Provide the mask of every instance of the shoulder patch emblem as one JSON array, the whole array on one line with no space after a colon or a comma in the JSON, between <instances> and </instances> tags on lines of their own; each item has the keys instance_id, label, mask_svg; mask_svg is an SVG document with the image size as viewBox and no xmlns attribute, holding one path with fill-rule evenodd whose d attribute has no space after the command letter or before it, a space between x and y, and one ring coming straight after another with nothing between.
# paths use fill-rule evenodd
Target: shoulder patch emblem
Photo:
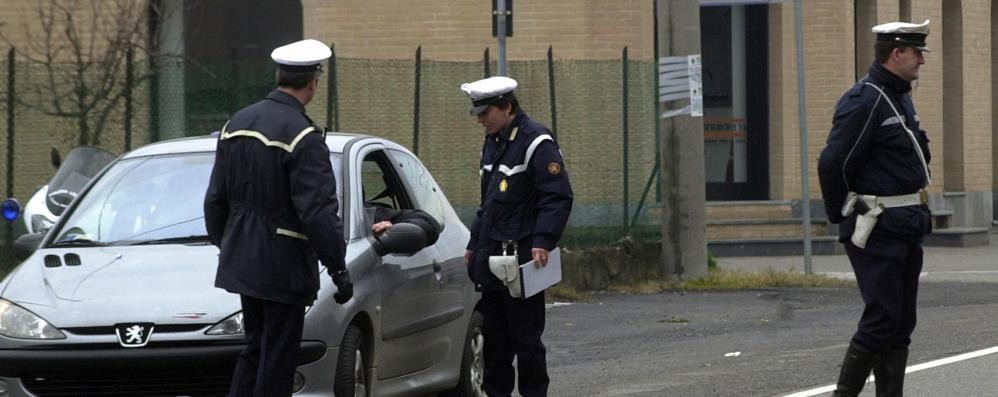
<instances>
[{"instance_id":1,"label":"shoulder patch emblem","mask_svg":"<svg viewBox=\"0 0 998 397\"><path fill-rule=\"evenodd\" d=\"M502 179L499 185L500 192L506 192L506 191L508 188L508 183L506 179Z\"/></svg>"},{"instance_id":2,"label":"shoulder patch emblem","mask_svg":"<svg viewBox=\"0 0 998 397\"><path fill-rule=\"evenodd\" d=\"M547 169L550 175L558 175L560 172L560 164L559 164L555 162L551 162L548 166Z\"/></svg>"}]
</instances>

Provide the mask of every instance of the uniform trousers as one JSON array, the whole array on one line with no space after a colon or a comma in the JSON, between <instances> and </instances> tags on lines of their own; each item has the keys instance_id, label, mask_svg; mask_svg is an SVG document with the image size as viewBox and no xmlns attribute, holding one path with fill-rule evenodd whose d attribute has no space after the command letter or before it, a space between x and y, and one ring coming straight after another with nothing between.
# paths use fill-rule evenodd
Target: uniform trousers
<instances>
[{"instance_id":1,"label":"uniform trousers","mask_svg":"<svg viewBox=\"0 0 998 397\"><path fill-rule=\"evenodd\" d=\"M519 374L519 392L523 397L546 396L549 383L546 365L546 349L541 340L545 324L545 301L543 292L525 299L512 298L506 290L499 291L483 291L480 309L483 316L484 350L484 390L489 397L510 396L516 382L516 374ZM513 361L516 357L517 369L514 372Z\"/></svg>"},{"instance_id":2,"label":"uniform trousers","mask_svg":"<svg viewBox=\"0 0 998 397\"><path fill-rule=\"evenodd\" d=\"M882 353L893 349L908 348L916 323L916 301L919 277L923 264L922 236L903 236L876 234L870 236L865 249L858 248L849 241L845 242L846 251L852 265L865 306L858 328L852 339L858 345L874 353Z\"/></svg>"},{"instance_id":3,"label":"uniform trousers","mask_svg":"<svg viewBox=\"0 0 998 397\"><path fill-rule=\"evenodd\" d=\"M293 377L297 367L303 326L304 306L281 303L241 295L243 319L247 345L240 354L234 373L228 397L258 397L291 396Z\"/></svg>"}]
</instances>

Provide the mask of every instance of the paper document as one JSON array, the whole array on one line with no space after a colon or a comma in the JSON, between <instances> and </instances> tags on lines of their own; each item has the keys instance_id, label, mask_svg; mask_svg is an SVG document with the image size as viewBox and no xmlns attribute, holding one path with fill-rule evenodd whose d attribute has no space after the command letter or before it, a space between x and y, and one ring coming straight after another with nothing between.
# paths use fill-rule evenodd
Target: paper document
<instances>
[{"instance_id":1,"label":"paper document","mask_svg":"<svg viewBox=\"0 0 998 397\"><path fill-rule=\"evenodd\" d=\"M560 248L556 247L555 249L549 252L547 265L543 267L536 267L533 260L520 265L520 275L521 289L523 298L527 298L536 294L560 282L562 276L561 267Z\"/></svg>"}]
</instances>

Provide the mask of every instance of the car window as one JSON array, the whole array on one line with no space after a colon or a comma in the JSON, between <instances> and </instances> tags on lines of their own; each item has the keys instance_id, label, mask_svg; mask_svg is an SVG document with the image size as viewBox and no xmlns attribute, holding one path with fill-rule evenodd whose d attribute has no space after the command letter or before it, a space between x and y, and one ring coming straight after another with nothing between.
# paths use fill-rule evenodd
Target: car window
<instances>
[{"instance_id":1,"label":"car window","mask_svg":"<svg viewBox=\"0 0 998 397\"><path fill-rule=\"evenodd\" d=\"M361 179L363 198L366 207L377 206L394 209L417 209L413 205L384 152L379 149L366 154L361 164Z\"/></svg>"},{"instance_id":2,"label":"car window","mask_svg":"<svg viewBox=\"0 0 998 397\"><path fill-rule=\"evenodd\" d=\"M73 212L63 225L55 242L76 239L84 239L104 243L113 243L121 240L140 239L156 239L207 234L203 219L203 201L214 158L210 153L155 156L123 160L113 165L80 200Z\"/></svg>"},{"instance_id":3,"label":"car window","mask_svg":"<svg viewBox=\"0 0 998 397\"><path fill-rule=\"evenodd\" d=\"M57 232L57 237L53 242L72 240L88 240L99 243L127 243L135 241L165 239L207 235L204 222L203 203L214 161L214 153L186 153L144 157L122 160L112 165L78 201L65 221ZM340 154L332 154L330 159L337 182L337 195L342 199Z\"/></svg>"},{"instance_id":4,"label":"car window","mask_svg":"<svg viewBox=\"0 0 998 397\"><path fill-rule=\"evenodd\" d=\"M445 224L445 212L443 198L437 185L428 171L417 158L405 152L397 150L390 150L391 156L398 168L399 172L410 188L415 200L421 209L425 211L438 220L441 224Z\"/></svg>"}]
</instances>

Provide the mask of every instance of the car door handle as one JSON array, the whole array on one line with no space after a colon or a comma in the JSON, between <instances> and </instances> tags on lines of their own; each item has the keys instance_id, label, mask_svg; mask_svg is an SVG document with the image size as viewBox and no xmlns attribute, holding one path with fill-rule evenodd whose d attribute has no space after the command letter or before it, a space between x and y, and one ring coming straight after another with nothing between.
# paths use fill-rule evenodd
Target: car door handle
<instances>
[{"instance_id":1,"label":"car door handle","mask_svg":"<svg viewBox=\"0 0 998 397\"><path fill-rule=\"evenodd\" d=\"M442 275L442 267L440 263L436 260L433 260L432 265L434 273L434 276L440 286L442 287L444 283Z\"/></svg>"}]
</instances>

